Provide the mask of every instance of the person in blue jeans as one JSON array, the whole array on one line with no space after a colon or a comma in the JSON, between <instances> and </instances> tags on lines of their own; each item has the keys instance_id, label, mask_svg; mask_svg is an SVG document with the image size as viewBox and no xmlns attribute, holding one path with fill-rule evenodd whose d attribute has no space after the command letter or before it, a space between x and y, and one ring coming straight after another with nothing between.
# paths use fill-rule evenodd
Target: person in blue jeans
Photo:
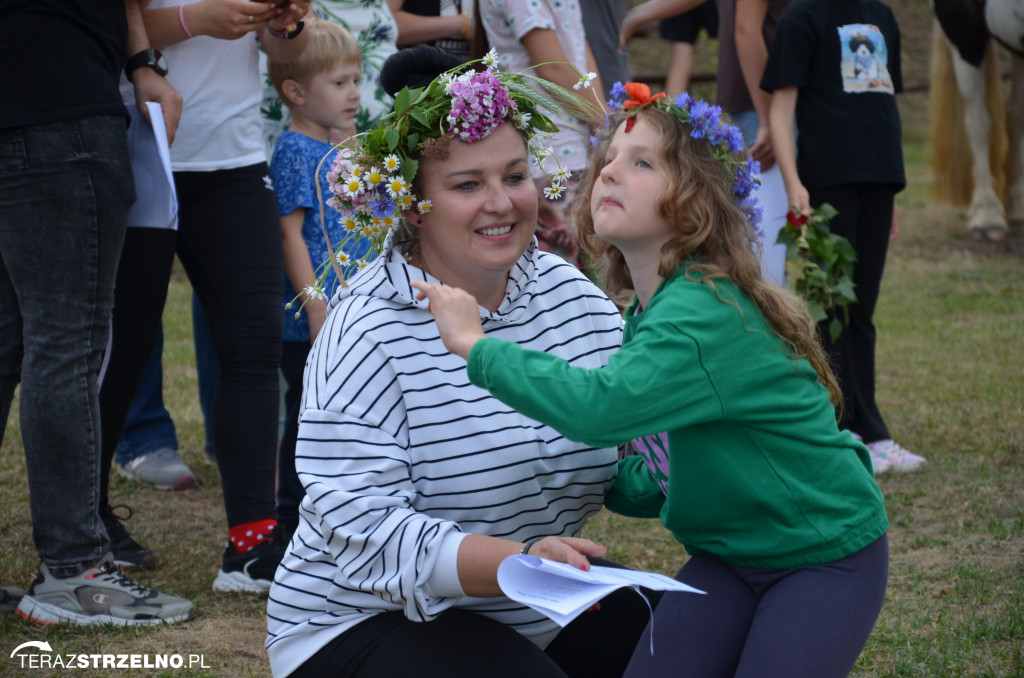
<instances>
[{"instance_id":1,"label":"person in blue jeans","mask_svg":"<svg viewBox=\"0 0 1024 678\"><path fill-rule=\"evenodd\" d=\"M116 271L126 229L127 211L136 199L126 131L127 113L116 84L123 67L140 101L160 102L165 110L169 137L173 139L182 99L161 76L158 55L152 51L136 1L104 0L72 5L54 0L10 0L0 5L0 61L10 86L0 113L0 418L5 428L17 385L21 384L19 406L21 436L25 453L34 544L41 561L36 578L16 608L19 616L41 623L137 625L184 621L195 611L190 601L161 593L132 581L115 567L98 509L100 456L99 373L109 333ZM74 68L69 70L67 54L74 54Z\"/></svg>"}]
</instances>

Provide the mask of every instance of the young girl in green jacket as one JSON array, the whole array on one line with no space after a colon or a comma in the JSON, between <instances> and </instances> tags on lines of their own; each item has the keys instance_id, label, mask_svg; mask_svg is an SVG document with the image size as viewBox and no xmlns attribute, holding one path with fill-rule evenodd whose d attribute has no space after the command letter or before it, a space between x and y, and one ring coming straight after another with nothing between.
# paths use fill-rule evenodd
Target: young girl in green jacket
<instances>
[{"instance_id":1,"label":"young girl in green jacket","mask_svg":"<svg viewBox=\"0 0 1024 678\"><path fill-rule=\"evenodd\" d=\"M633 290L622 347L603 369L579 369L554 356L484 336L475 300L457 288L413 282L429 302L447 348L467 359L470 380L514 408L572 438L598 447L630 442L637 453L620 461L618 480L606 498L607 508L632 517L659 517L691 555L676 577L709 593L705 596L666 595L655 611L653 655L648 634L640 640L626 677L676 676L683 666L687 676L847 676L862 649L882 607L888 570L887 518L866 447L836 425L835 412L840 393L816 336L814 319L797 296L762 279L757 252L757 210L749 198L756 181L757 164L741 158L742 142L737 129L719 120L720 110L682 94L673 103L638 84L615 87L609 134L595 152L576 216L584 247L604 265L608 291ZM539 544L531 555L545 556Z\"/></svg>"}]
</instances>

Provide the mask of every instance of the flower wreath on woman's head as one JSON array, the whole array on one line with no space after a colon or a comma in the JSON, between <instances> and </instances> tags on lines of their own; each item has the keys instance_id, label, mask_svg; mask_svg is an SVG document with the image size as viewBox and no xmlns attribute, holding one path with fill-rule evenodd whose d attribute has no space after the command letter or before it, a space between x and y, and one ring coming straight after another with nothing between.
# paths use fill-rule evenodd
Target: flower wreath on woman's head
<instances>
[{"instance_id":1,"label":"flower wreath on woman's head","mask_svg":"<svg viewBox=\"0 0 1024 678\"><path fill-rule=\"evenodd\" d=\"M419 165L417 157L447 158L447 144L454 139L471 143L486 137L509 119L524 135L530 155L552 184L543 190L546 198L559 199L571 172L561 167L549 144L558 128L544 112L567 114L580 119L600 119L591 105L576 94L526 72L510 73L497 70L497 55L493 49L480 60L468 62L441 74L423 88L404 88L395 95L394 109L372 130L359 136L357 149L341 148L327 176L331 196L326 203L341 212L346 234L341 243L328 243L335 256L331 261L343 286L345 282L338 264L363 266L381 251L386 234L401 221L403 210L414 209L425 215L432 207L431 201L416 195L413 186ZM345 244L364 238L372 243L369 251L360 261L350 261L344 253ZM317 279L305 292L310 296L327 296L322 288L327 271L326 265ZM596 74L579 74L580 80L574 88L588 87ZM556 165L550 172L547 163L552 162ZM475 70L478 63L484 70Z\"/></svg>"},{"instance_id":2,"label":"flower wreath on woman's head","mask_svg":"<svg viewBox=\"0 0 1024 678\"><path fill-rule=\"evenodd\" d=\"M690 136L696 139L705 139L711 148L713 154L732 183L734 199L761 240L764 236L761 224L762 213L754 194L759 183L760 164L751 157L744 157L745 146L740 128L721 120L722 111L720 107L711 105L684 92L671 101L662 93L652 95L650 88L645 84L616 82L611 89L608 106L611 110L606 121L605 134L610 135L625 121L625 133L629 132L635 123L637 115L643 108L651 107L667 112L691 129Z\"/></svg>"}]
</instances>

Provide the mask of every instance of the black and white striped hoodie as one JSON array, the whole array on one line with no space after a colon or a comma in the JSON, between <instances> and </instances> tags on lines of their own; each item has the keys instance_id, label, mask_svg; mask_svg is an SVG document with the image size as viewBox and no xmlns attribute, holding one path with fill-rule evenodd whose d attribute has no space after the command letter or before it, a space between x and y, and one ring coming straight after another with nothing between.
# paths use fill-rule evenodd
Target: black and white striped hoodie
<instances>
[{"instance_id":1,"label":"black and white striped hoodie","mask_svg":"<svg viewBox=\"0 0 1024 678\"><path fill-rule=\"evenodd\" d=\"M616 474L616 449L595 449L567 440L552 429L517 413L468 381L465 360L446 351L425 301L416 301L410 279L438 281L408 263L398 251L386 245L385 254L358 274L331 302L332 311L308 358L296 456L297 472L308 493L300 507L300 526L276 575L268 604L268 649L274 675L287 675L332 639L375 613L401 610L411 620L428 621L454 605L498 619L544 645L558 631L554 622L505 598L464 597L456 572L456 552L465 533L479 533L521 541L547 535L578 536L587 518L599 510ZM535 240L512 269L505 299L496 312L479 309L486 334L559 355L578 367L601 367L620 346L622 322L617 308L575 268L555 255L539 252Z\"/></svg>"}]
</instances>

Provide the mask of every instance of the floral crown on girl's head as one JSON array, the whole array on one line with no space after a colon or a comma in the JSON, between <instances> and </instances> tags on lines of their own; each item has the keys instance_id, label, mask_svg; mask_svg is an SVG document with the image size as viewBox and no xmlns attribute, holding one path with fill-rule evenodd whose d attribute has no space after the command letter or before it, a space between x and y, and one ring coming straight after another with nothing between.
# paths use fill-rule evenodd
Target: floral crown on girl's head
<instances>
[{"instance_id":1,"label":"floral crown on girl's head","mask_svg":"<svg viewBox=\"0 0 1024 678\"><path fill-rule=\"evenodd\" d=\"M722 109L696 98L685 92L670 101L663 92L653 95L646 84L616 82L610 91L611 99L607 102L611 111L607 117L606 129L610 135L624 119L626 134L631 130L640 111L648 107L656 108L672 115L681 122L691 128L690 137L697 139L705 139L710 146L713 154L731 180L736 203L760 237L764 236L760 226L762 215L761 209L757 204L754 193L759 183L760 164L752 158L741 158L745 148L743 137L739 128L721 120Z\"/></svg>"},{"instance_id":2,"label":"floral crown on girl's head","mask_svg":"<svg viewBox=\"0 0 1024 678\"><path fill-rule=\"evenodd\" d=\"M432 209L431 201L416 195L413 186L418 169L417 154L440 159L447 157L447 144L454 139L471 143L488 136L508 119L525 135L530 155L552 184L543 190L546 197L556 200L562 196L571 172L562 168L548 143L558 128L542 111L567 113L581 117L592 116L587 103L574 94L532 75L498 71L496 52L492 49L482 59L464 64L443 73L422 88L404 88L395 95L394 109L373 129L359 137L357 149L341 149L327 177L333 195L326 203L341 212L348 238L369 238L372 243L370 258L380 250L388 230L399 222L402 210L415 209L423 215ZM588 87L596 75L582 73L575 88ZM336 252L345 243L330 243ZM551 160L557 166L550 171L545 166ZM478 71L472 67L479 62L485 69Z\"/></svg>"}]
</instances>

